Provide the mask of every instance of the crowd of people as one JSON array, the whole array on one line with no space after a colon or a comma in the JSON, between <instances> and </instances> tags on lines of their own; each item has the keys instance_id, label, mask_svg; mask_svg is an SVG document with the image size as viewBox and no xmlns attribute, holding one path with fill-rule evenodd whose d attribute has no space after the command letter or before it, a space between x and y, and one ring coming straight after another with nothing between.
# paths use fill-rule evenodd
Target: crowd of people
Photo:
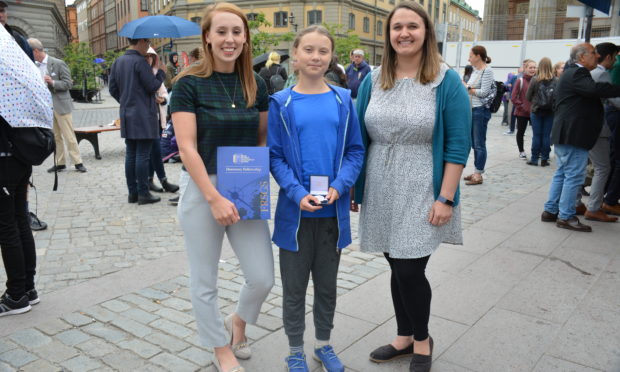
<instances>
[{"instance_id":1,"label":"crowd of people","mask_svg":"<svg viewBox=\"0 0 620 372\"><path fill-rule=\"evenodd\" d=\"M284 360L288 372L309 372L304 345L306 293L311 276L314 284L313 318L315 329L312 356L329 372L345 371L331 343L337 298L337 280L341 251L351 243L350 212L360 212L360 246L362 251L383 253L391 269L391 291L397 327L392 341L369 352L369 359L379 364L403 357L410 358L409 371L431 371L434 343L429 327L432 292L424 270L440 243L463 244L459 184L471 149L474 153L474 172L465 177L466 185L482 185L487 159L486 136L498 87L485 46L473 46L468 59L471 65L463 79L443 61L439 53L433 22L423 7L412 1L402 1L389 13L385 25L384 53L379 67L371 69L359 48L350 52L351 64L345 69L337 62L334 37L322 25L302 29L293 40L291 74L282 67L280 54L272 52L260 73L253 71L251 34L243 11L232 3L209 4L202 20L202 47L188 66L182 66L173 52L164 66L147 39L129 39L129 49L110 67L109 92L120 104L121 137L126 140L125 171L129 203L148 204L161 200L149 191L180 191L177 211L190 266L190 292L200 341L214 350L213 362L218 371L243 372L240 360L251 358L253 352L246 336L246 326L257 322L261 306L274 284L274 262L271 243L279 247L279 265L283 294L283 324L289 347ZM607 213L620 214L619 98L620 87L610 74L619 48L607 42L594 47L586 42L573 47L563 73L547 58L523 61L523 72L507 82L510 98L504 105L506 125L515 118L519 158L527 159L523 139L529 121L534 129L529 165L550 165L550 146L554 146L556 168L541 219L574 231L591 231L576 218L589 156L595 169L585 218L600 221L617 221ZM26 312L38 299L34 285L34 241L26 220L25 191L32 168L21 164L11 155L12 126L0 116L0 167L17 170L1 174L0 242L8 278L6 292L0 300L0 316ZM272 236L265 220L242 220L235 205L217 190L217 148L221 146L269 146L271 175L280 186ZM66 142L76 170L86 171L65 126L71 126L63 95L66 64L45 54L40 41L28 41L42 75L41 79L54 99L54 125L57 147ZM235 310L223 318L217 303L218 266L224 235L228 236L245 278ZM167 181L159 141L172 125L183 166L178 186ZM324 202L309 191L312 176L328 176L329 188ZM54 172L66 168L64 156L57 156ZM162 188L152 182L156 173Z\"/></svg>"}]
</instances>

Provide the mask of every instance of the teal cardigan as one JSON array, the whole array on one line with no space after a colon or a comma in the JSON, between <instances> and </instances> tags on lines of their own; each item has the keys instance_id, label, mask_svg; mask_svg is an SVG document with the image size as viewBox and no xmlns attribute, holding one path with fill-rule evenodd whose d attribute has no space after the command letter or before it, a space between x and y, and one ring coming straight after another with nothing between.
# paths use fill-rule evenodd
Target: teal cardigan
<instances>
[{"instance_id":1,"label":"teal cardigan","mask_svg":"<svg viewBox=\"0 0 620 372\"><path fill-rule=\"evenodd\" d=\"M432 149L433 163L433 186L435 199L439 196L443 179L444 167L445 162L460 164L466 165L471 147L471 134L472 116L469 97L465 88L459 76L454 70L448 69L442 81L436 88L436 118L433 133ZM366 76L359 88L357 99L357 108L362 137L366 151L362 170L355 186L355 202L361 204L363 200L367 159L371 142L365 127L365 113L371 98L372 84L372 74ZM459 202L459 190L458 187L454 197L455 207ZM379 69L372 72L375 73L380 73Z\"/></svg>"}]
</instances>

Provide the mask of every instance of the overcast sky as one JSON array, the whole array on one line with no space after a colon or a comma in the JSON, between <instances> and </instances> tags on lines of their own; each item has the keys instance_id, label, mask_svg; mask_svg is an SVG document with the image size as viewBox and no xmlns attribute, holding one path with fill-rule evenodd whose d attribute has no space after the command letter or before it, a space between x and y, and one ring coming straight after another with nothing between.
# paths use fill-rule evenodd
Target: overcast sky
<instances>
[{"instance_id":1,"label":"overcast sky","mask_svg":"<svg viewBox=\"0 0 620 372\"><path fill-rule=\"evenodd\" d=\"M481 17L482 17L484 13L484 6L485 0L466 0L468 4L474 8L474 9L479 11L480 18ZM66 5L70 5L74 3L75 0L65 0Z\"/></svg>"}]
</instances>

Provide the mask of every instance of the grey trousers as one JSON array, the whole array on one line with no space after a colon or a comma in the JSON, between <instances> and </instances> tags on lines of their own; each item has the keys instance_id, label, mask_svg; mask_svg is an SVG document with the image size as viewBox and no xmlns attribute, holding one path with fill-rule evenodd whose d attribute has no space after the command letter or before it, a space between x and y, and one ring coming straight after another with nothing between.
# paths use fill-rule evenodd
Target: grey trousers
<instances>
[{"instance_id":1,"label":"grey trousers","mask_svg":"<svg viewBox=\"0 0 620 372\"><path fill-rule=\"evenodd\" d=\"M241 289L237 306L235 312L245 321L250 324L256 323L261 306L274 284L274 265L268 226L265 220L242 220L231 226L220 226L211 214L210 206L188 173L183 171L180 178L180 188L181 192L178 208L178 217L185 236L185 243L190 269L190 285L191 299L197 323L198 332L201 342L207 347L221 347L229 344L230 340L219 310L217 293L218 267L224 234L226 234L239 261L244 275L245 282ZM212 175L209 179L216 185L216 176Z\"/></svg>"},{"instance_id":2,"label":"grey trousers","mask_svg":"<svg viewBox=\"0 0 620 372\"><path fill-rule=\"evenodd\" d=\"M280 249L280 267L283 290L283 321L285 332L289 340L289 347L303 346L303 336L305 328L305 300L310 273L314 284L314 296L313 313L316 339L325 341L330 339L336 305L337 293L337 276L340 257L340 252L337 248L338 232L337 218L301 218L297 236L299 250L296 252Z\"/></svg>"},{"instance_id":3,"label":"grey trousers","mask_svg":"<svg viewBox=\"0 0 620 372\"><path fill-rule=\"evenodd\" d=\"M610 148L610 137L599 137L594 146L589 152L589 157L592 163L594 170L594 174L590 189L590 197L587 206L587 210L591 212L595 212L599 210L601 206L605 192L605 187L611 171Z\"/></svg>"}]
</instances>

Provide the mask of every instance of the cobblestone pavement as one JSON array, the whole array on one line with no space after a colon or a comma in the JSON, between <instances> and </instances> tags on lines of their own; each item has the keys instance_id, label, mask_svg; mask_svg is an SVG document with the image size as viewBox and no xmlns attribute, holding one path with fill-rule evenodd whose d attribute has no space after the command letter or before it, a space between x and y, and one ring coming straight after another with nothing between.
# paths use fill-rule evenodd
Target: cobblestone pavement
<instances>
[{"instance_id":1,"label":"cobblestone pavement","mask_svg":"<svg viewBox=\"0 0 620 372\"><path fill-rule=\"evenodd\" d=\"M162 194L163 202L146 206L128 205L124 176L124 145L118 132L100 134L101 160L96 160L89 142L81 142L80 148L88 173L82 174L71 170L59 173L59 191L52 192L53 177L44 171L52 164L49 160L33 172L38 193L31 193L30 206L50 226L48 230L35 233L38 259L37 286L43 301L27 314L0 320L0 371L125 371L211 371L211 352L200 345L191 308L182 235L177 223L176 210L165 201L174 194ZM532 167L519 160L514 137L502 135L499 116L494 116L488 129L489 160L484 185L461 188L463 224L472 245L441 248L429 265L429 276L434 287L447 288L438 292L431 321L445 338L456 342L433 367L437 371L554 370L603 370L620 362L617 346L620 342L620 315L617 307L609 309L602 305L616 333L609 341L617 347L603 347L604 363L563 360L563 351L549 352L533 361L508 356L506 363L471 365L459 361L459 355L467 355L455 340L468 337L477 340L477 325L493 328L511 305L495 307L497 293L476 290L475 303L458 315L445 310L443 296L460 299L458 288L451 292L451 283L476 264L495 262L491 270L504 268L506 276L512 278L514 266L539 264L552 251L528 253L525 263L509 255L490 260L491 255L504 250L493 248L509 241L506 234L540 235L540 222L527 230L518 231L539 214L553 168ZM388 340L374 340L389 335L394 323L389 300L387 266L383 257L359 252L357 233L357 215L352 216L354 244L342 254L338 285L339 303L336 328L343 330L344 338L336 340L337 349L343 350L348 369L355 371L373 371L378 367L362 364L371 346ZM258 351L269 345L262 356L254 356L249 370L283 370L282 289L277 269L276 284L263 307L257 325L248 327L248 335ZM232 312L243 278L238 263L226 241L219 272L220 306L224 313ZM117 111L109 96L104 95L105 101L101 106L80 104L74 113L75 127L108 123L114 119ZM618 253L601 242L607 260L599 262L589 271L597 273L583 285L590 289L599 277L618 284ZM558 332L556 322L565 323L572 311L547 319L543 315L531 337L545 338ZM170 180L178 180L180 164L166 164L166 171ZM378 287L381 306L373 306L374 299L359 296ZM566 244L568 232L559 239L555 228L550 234L555 240L550 245ZM272 209L275 205L277 186L272 183ZM407 369L403 363L379 370ZM525 252L531 252L531 244L516 247ZM306 300L311 305L313 292L310 287ZM617 225L604 230L617 235ZM617 305L618 289L603 288L614 293ZM560 294L571 296L560 283ZM514 327L529 328L517 322L509 323ZM450 345L444 345L435 354L440 355ZM515 355L525 355L525 344ZM491 288L499 285L489 276ZM367 314L374 314L384 320L378 321ZM571 301L574 309L581 297ZM313 362L310 367L318 371L318 365ZM471 308L482 310L477 316ZM516 285L516 276L508 288ZM276 269L278 256L274 247ZM2 269L0 281L6 280ZM549 240L546 234L538 240Z\"/></svg>"}]
</instances>

